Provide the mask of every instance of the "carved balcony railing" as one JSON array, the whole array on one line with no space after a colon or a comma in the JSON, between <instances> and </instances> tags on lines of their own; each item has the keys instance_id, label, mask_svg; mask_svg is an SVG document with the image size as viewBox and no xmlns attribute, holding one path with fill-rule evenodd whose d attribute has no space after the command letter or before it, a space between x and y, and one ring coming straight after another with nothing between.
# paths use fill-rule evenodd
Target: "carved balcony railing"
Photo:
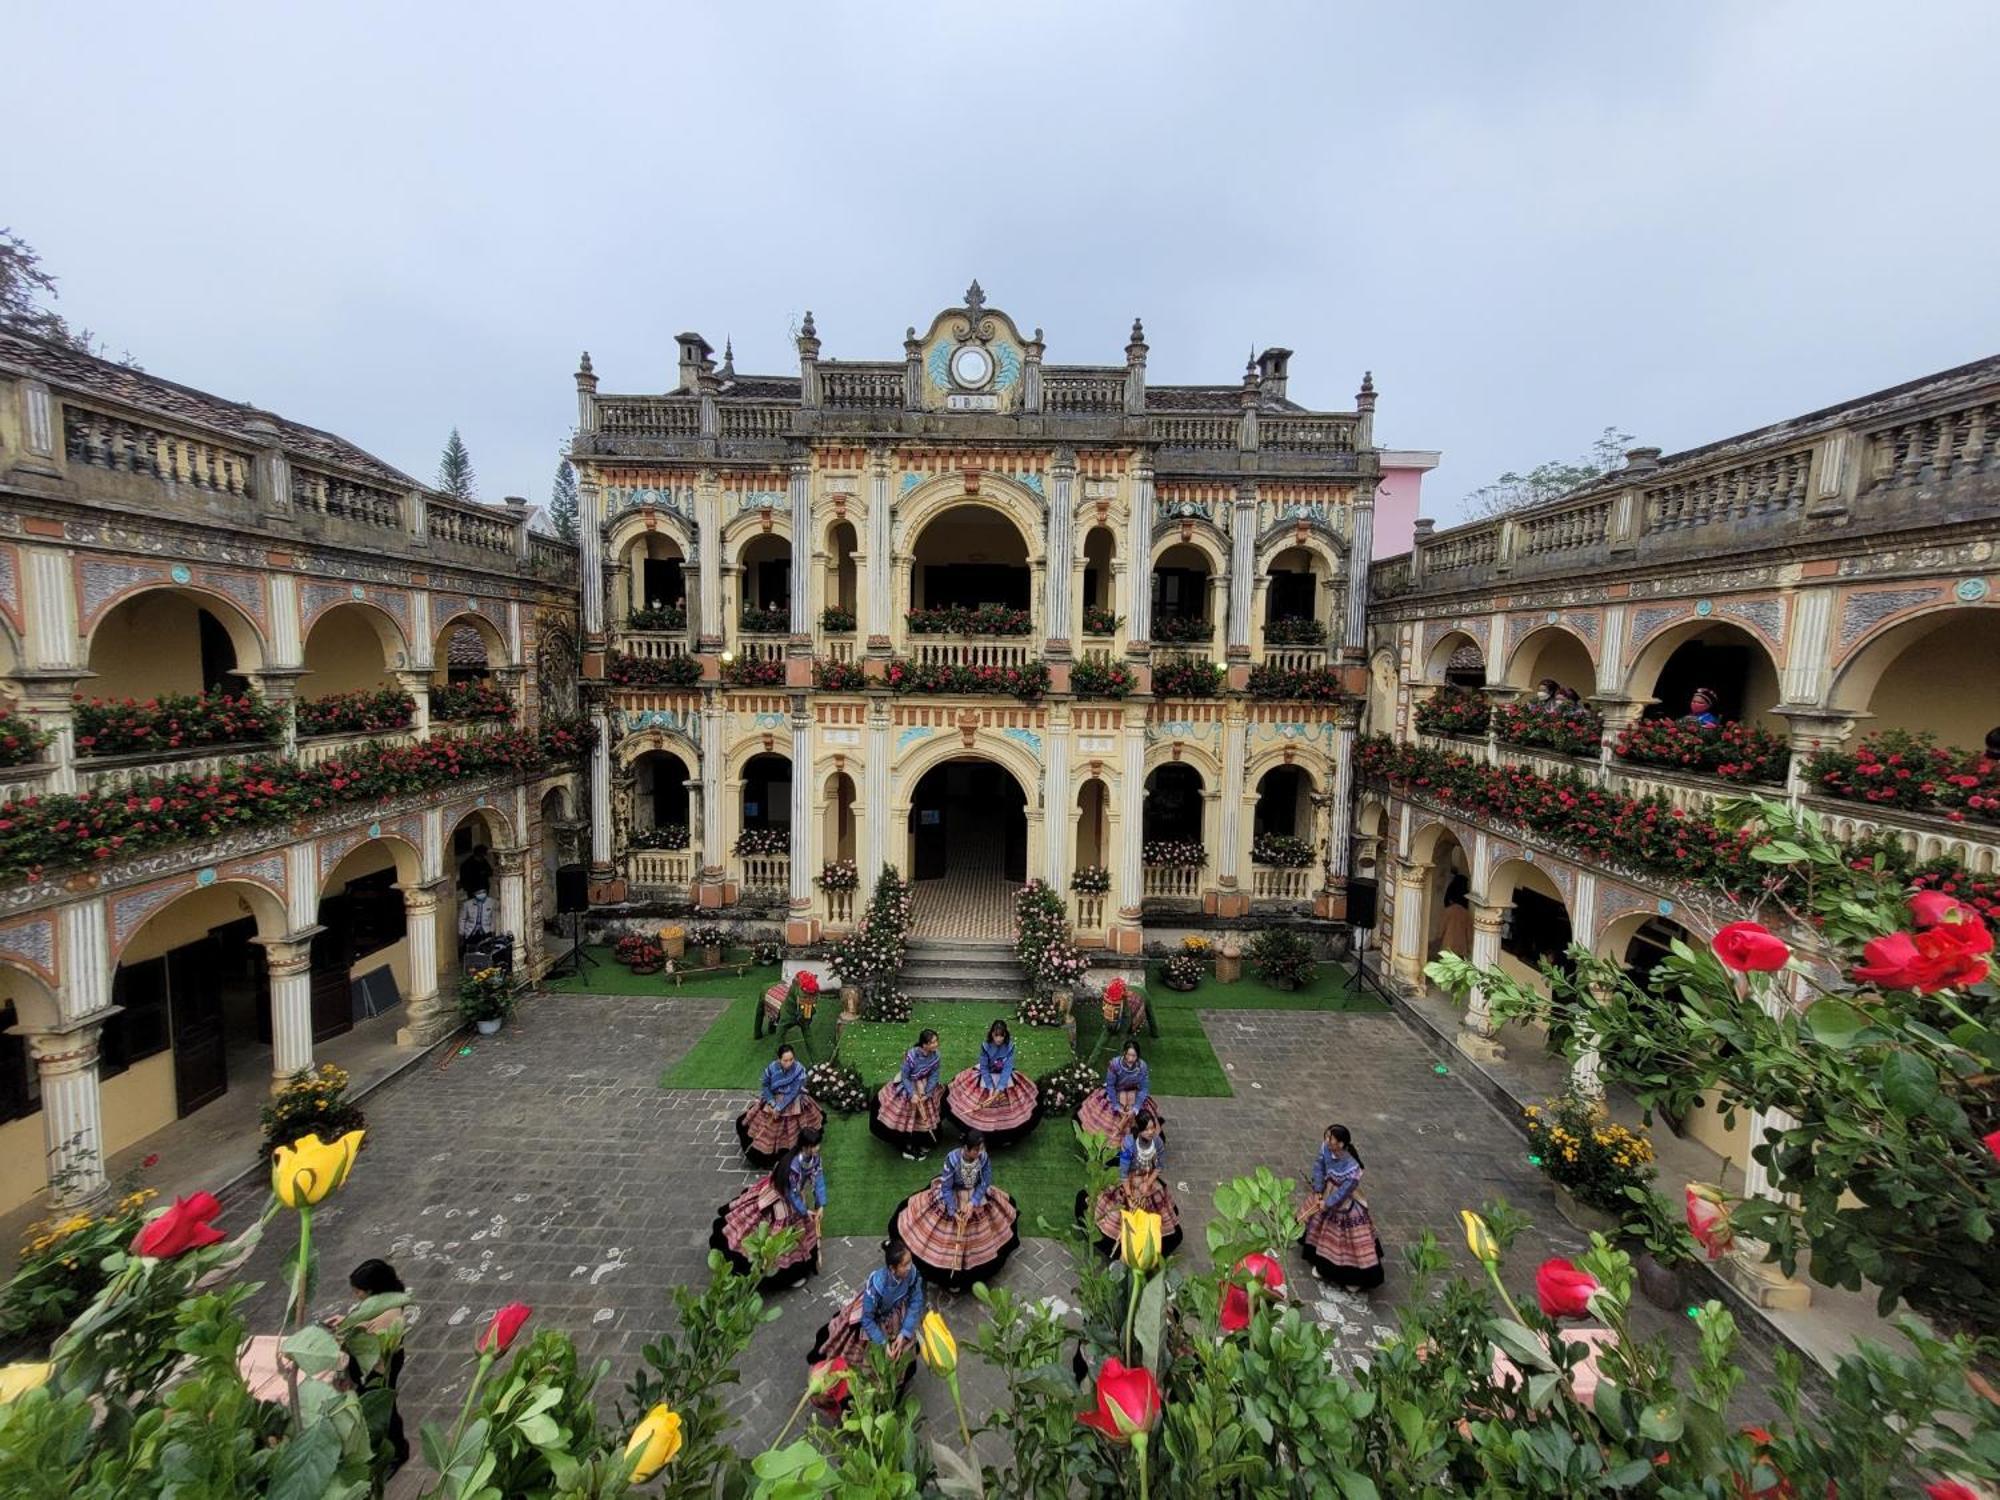
<instances>
[{"instance_id":1,"label":"carved balcony railing","mask_svg":"<svg viewBox=\"0 0 2000 1500\"><path fill-rule=\"evenodd\" d=\"M1103 933L1107 927L1107 912L1111 907L1108 893L1085 893L1071 892L1071 917L1073 930L1079 933Z\"/></svg>"},{"instance_id":2,"label":"carved balcony railing","mask_svg":"<svg viewBox=\"0 0 2000 1500\"><path fill-rule=\"evenodd\" d=\"M1143 896L1149 899L1197 900L1201 897L1205 883L1205 868L1201 866L1174 866L1154 865L1143 868Z\"/></svg>"},{"instance_id":3,"label":"carved balcony railing","mask_svg":"<svg viewBox=\"0 0 2000 1500\"><path fill-rule=\"evenodd\" d=\"M115 472L147 475L166 483L220 495L247 497L252 493L253 456L207 437L180 432L142 420L112 415L65 401L62 406L65 452L68 461Z\"/></svg>"},{"instance_id":4,"label":"carved balcony railing","mask_svg":"<svg viewBox=\"0 0 2000 1500\"><path fill-rule=\"evenodd\" d=\"M79 791L96 795L123 793L164 777L220 774L226 767L278 756L281 748L274 743L233 746L205 746L183 753L155 752L109 757L79 758L75 764Z\"/></svg>"},{"instance_id":5,"label":"carved balcony railing","mask_svg":"<svg viewBox=\"0 0 2000 1500\"><path fill-rule=\"evenodd\" d=\"M1040 653L1026 642L986 636L949 636L919 635L911 638L907 648L914 661L921 665L979 668L986 667L1005 668L1024 667Z\"/></svg>"},{"instance_id":6,"label":"carved balcony railing","mask_svg":"<svg viewBox=\"0 0 2000 1500\"><path fill-rule=\"evenodd\" d=\"M429 535L437 541L503 554L512 554L515 548L515 523L510 517L477 504L433 497L427 507L427 526Z\"/></svg>"},{"instance_id":7,"label":"carved balcony railing","mask_svg":"<svg viewBox=\"0 0 2000 1500\"><path fill-rule=\"evenodd\" d=\"M1277 453L1300 453L1319 456L1353 455L1355 451L1355 419L1345 416L1288 416L1261 417L1258 428L1258 445L1263 451Z\"/></svg>"},{"instance_id":8,"label":"carved balcony railing","mask_svg":"<svg viewBox=\"0 0 2000 1500\"><path fill-rule=\"evenodd\" d=\"M652 889L684 890L693 883L697 862L695 854L689 850L636 849L627 851L625 856L626 878L631 885Z\"/></svg>"},{"instance_id":9,"label":"carved balcony railing","mask_svg":"<svg viewBox=\"0 0 2000 1500\"><path fill-rule=\"evenodd\" d=\"M44 762L33 762L23 765L0 769L0 808L27 797L38 797L46 792L50 766Z\"/></svg>"},{"instance_id":10,"label":"carved balcony railing","mask_svg":"<svg viewBox=\"0 0 2000 1500\"><path fill-rule=\"evenodd\" d=\"M756 633L740 632L735 645L736 654L746 660L782 661L786 655L789 636L782 634Z\"/></svg>"},{"instance_id":11,"label":"carved balcony railing","mask_svg":"<svg viewBox=\"0 0 2000 1500\"><path fill-rule=\"evenodd\" d=\"M595 406L599 433L611 438L690 439L700 436L700 405L695 400L637 396L606 396L598 399Z\"/></svg>"},{"instance_id":12,"label":"carved balcony railing","mask_svg":"<svg viewBox=\"0 0 2000 1500\"><path fill-rule=\"evenodd\" d=\"M1328 649L1324 646L1288 646L1267 646L1263 653L1263 663L1281 670L1313 670L1326 666L1328 658Z\"/></svg>"},{"instance_id":13,"label":"carved balcony railing","mask_svg":"<svg viewBox=\"0 0 2000 1500\"><path fill-rule=\"evenodd\" d=\"M1808 496L1814 449L1809 445L1739 463L1678 475L1640 490L1644 530L1654 534L1735 522L1803 510Z\"/></svg>"},{"instance_id":14,"label":"carved balcony railing","mask_svg":"<svg viewBox=\"0 0 2000 1500\"><path fill-rule=\"evenodd\" d=\"M1602 499L1553 511L1532 513L1519 519L1517 534L1517 554L1526 557L1585 552L1601 548L1607 540L1611 511L1611 500Z\"/></svg>"},{"instance_id":15,"label":"carved balcony railing","mask_svg":"<svg viewBox=\"0 0 2000 1500\"><path fill-rule=\"evenodd\" d=\"M1442 534L1422 551L1422 566L1425 577L1492 566L1498 559L1501 527L1496 521L1478 527Z\"/></svg>"},{"instance_id":16,"label":"carved balcony railing","mask_svg":"<svg viewBox=\"0 0 2000 1500\"><path fill-rule=\"evenodd\" d=\"M822 633L822 653L832 660L845 663L855 661L857 654L857 637L853 632Z\"/></svg>"},{"instance_id":17,"label":"carved balcony railing","mask_svg":"<svg viewBox=\"0 0 2000 1500\"><path fill-rule=\"evenodd\" d=\"M719 435L725 439L746 440L779 440L788 436L791 429L793 407L789 405L743 405L723 403L718 405L717 414Z\"/></svg>"},{"instance_id":18,"label":"carved balcony railing","mask_svg":"<svg viewBox=\"0 0 2000 1500\"><path fill-rule=\"evenodd\" d=\"M1152 441L1162 448L1198 451L1220 451L1235 450L1240 446L1241 420L1236 416L1158 414L1148 417L1148 432Z\"/></svg>"},{"instance_id":19,"label":"carved balcony railing","mask_svg":"<svg viewBox=\"0 0 2000 1500\"><path fill-rule=\"evenodd\" d=\"M1127 377L1123 367L1099 371L1085 371L1045 369L1042 378L1044 411L1055 414L1115 413L1123 411Z\"/></svg>"},{"instance_id":20,"label":"carved balcony railing","mask_svg":"<svg viewBox=\"0 0 2000 1500\"><path fill-rule=\"evenodd\" d=\"M824 920L846 926L852 923L856 892L852 890L820 890Z\"/></svg>"},{"instance_id":21,"label":"carved balcony railing","mask_svg":"<svg viewBox=\"0 0 2000 1500\"><path fill-rule=\"evenodd\" d=\"M290 489L294 507L301 513L400 533L406 524L403 495L391 489L293 464L290 469Z\"/></svg>"},{"instance_id":22,"label":"carved balcony railing","mask_svg":"<svg viewBox=\"0 0 2000 1500\"><path fill-rule=\"evenodd\" d=\"M900 411L905 403L904 371L901 367L845 367L834 364L822 364L818 369L822 407L832 410L867 410Z\"/></svg>"},{"instance_id":23,"label":"carved balcony railing","mask_svg":"<svg viewBox=\"0 0 2000 1500\"><path fill-rule=\"evenodd\" d=\"M739 856L740 884L743 891L782 896L790 891L790 856L785 854Z\"/></svg>"},{"instance_id":24,"label":"carved balcony railing","mask_svg":"<svg viewBox=\"0 0 2000 1500\"><path fill-rule=\"evenodd\" d=\"M555 583L573 583L579 576L578 549L570 543L536 533L530 533L530 568L536 577Z\"/></svg>"},{"instance_id":25,"label":"carved balcony railing","mask_svg":"<svg viewBox=\"0 0 2000 1500\"><path fill-rule=\"evenodd\" d=\"M620 645L627 654L635 658L651 660L666 660L690 654L690 649L685 632L641 631L626 630L620 634Z\"/></svg>"},{"instance_id":26,"label":"carved balcony railing","mask_svg":"<svg viewBox=\"0 0 2000 1500\"><path fill-rule=\"evenodd\" d=\"M1800 800L1823 818L1829 833L1841 841L1854 841L1885 834L1922 862L1942 858L1952 859L1973 875L2000 875L2000 826L1958 823L1941 816L1875 807L1839 799L1808 795Z\"/></svg>"},{"instance_id":27,"label":"carved balcony railing","mask_svg":"<svg viewBox=\"0 0 2000 1500\"><path fill-rule=\"evenodd\" d=\"M1869 490L1941 483L1974 475L2000 472L2000 401L1989 400L1876 430L1868 435L1863 484Z\"/></svg>"},{"instance_id":28,"label":"carved balcony railing","mask_svg":"<svg viewBox=\"0 0 2000 1500\"><path fill-rule=\"evenodd\" d=\"M1254 865L1253 870L1253 899L1268 901L1301 902L1311 900L1314 872L1309 868L1300 868Z\"/></svg>"},{"instance_id":29,"label":"carved balcony railing","mask_svg":"<svg viewBox=\"0 0 2000 1500\"><path fill-rule=\"evenodd\" d=\"M1408 593L1412 586L1411 559L1407 553L1375 565L1370 572L1370 594L1373 599L1384 600Z\"/></svg>"},{"instance_id":30,"label":"carved balcony railing","mask_svg":"<svg viewBox=\"0 0 2000 1500\"><path fill-rule=\"evenodd\" d=\"M351 753L370 743L385 745L404 745L416 743L414 730L405 729L364 733L331 734L299 738L296 748L296 761L303 766L319 765Z\"/></svg>"}]
</instances>

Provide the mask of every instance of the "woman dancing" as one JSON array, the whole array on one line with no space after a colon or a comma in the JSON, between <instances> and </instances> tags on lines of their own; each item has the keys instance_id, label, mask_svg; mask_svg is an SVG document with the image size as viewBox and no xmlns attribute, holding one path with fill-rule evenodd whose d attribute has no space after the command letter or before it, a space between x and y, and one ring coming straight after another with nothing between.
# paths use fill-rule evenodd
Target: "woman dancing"
<instances>
[{"instance_id":1,"label":"woman dancing","mask_svg":"<svg viewBox=\"0 0 2000 1500\"><path fill-rule=\"evenodd\" d=\"M925 1293L909 1249L893 1235L883 1244L883 1264L869 1275L861 1292L820 1329L807 1360L814 1364L837 1357L845 1360L850 1369L864 1370L869 1346L883 1347L892 1363L904 1363L902 1374L905 1383L913 1372L918 1331L925 1311Z\"/></svg>"},{"instance_id":2,"label":"woman dancing","mask_svg":"<svg viewBox=\"0 0 2000 1500\"><path fill-rule=\"evenodd\" d=\"M746 1157L755 1165L768 1168L796 1144L803 1129L824 1130L824 1116L820 1106L805 1093L806 1069L797 1061L795 1049L789 1044L779 1047L774 1060L764 1068L758 1097L737 1120L736 1129Z\"/></svg>"},{"instance_id":3,"label":"woman dancing","mask_svg":"<svg viewBox=\"0 0 2000 1500\"><path fill-rule=\"evenodd\" d=\"M1079 1108L1078 1119L1083 1128L1104 1136L1111 1142L1122 1141L1128 1133L1131 1121L1143 1115L1159 1120L1159 1112L1151 1097L1149 1070L1135 1042L1127 1042L1120 1054L1107 1065L1104 1088L1091 1092Z\"/></svg>"},{"instance_id":4,"label":"woman dancing","mask_svg":"<svg viewBox=\"0 0 2000 1500\"><path fill-rule=\"evenodd\" d=\"M754 1268L743 1245L760 1226L777 1230L795 1227L801 1232L798 1241L759 1283L761 1291L769 1292L795 1285L820 1270L821 1225L826 1198L825 1183L820 1157L821 1130L809 1127L801 1130L796 1146L784 1154L769 1173L745 1189L718 1211L709 1244L723 1253L740 1273L749 1274Z\"/></svg>"},{"instance_id":5,"label":"woman dancing","mask_svg":"<svg viewBox=\"0 0 2000 1500\"><path fill-rule=\"evenodd\" d=\"M871 1111L870 1128L875 1135L900 1149L905 1159L922 1160L936 1146L941 1114L939 1035L934 1029L922 1029L916 1045L906 1052L896 1076L882 1086Z\"/></svg>"},{"instance_id":6,"label":"woman dancing","mask_svg":"<svg viewBox=\"0 0 2000 1500\"><path fill-rule=\"evenodd\" d=\"M992 1162L980 1131L967 1131L960 1146L949 1153L937 1179L908 1198L891 1221L890 1234L907 1244L921 1274L949 1289L961 1291L996 1274L1019 1243L1018 1210L1008 1194L992 1185Z\"/></svg>"},{"instance_id":7,"label":"woman dancing","mask_svg":"<svg viewBox=\"0 0 2000 1500\"><path fill-rule=\"evenodd\" d=\"M1038 1089L1032 1078L1015 1070L1015 1049L1006 1021L995 1019L981 1048L977 1066L958 1072L947 1090L947 1106L961 1127L982 1131L990 1149L1021 1139L1033 1129L1039 1118Z\"/></svg>"},{"instance_id":8,"label":"woman dancing","mask_svg":"<svg viewBox=\"0 0 2000 1500\"><path fill-rule=\"evenodd\" d=\"M1122 1210L1138 1210L1157 1214L1161 1220L1161 1251L1164 1256L1176 1250L1182 1238L1177 1205L1162 1176L1167 1157L1162 1128L1156 1115L1135 1115L1130 1133L1125 1137L1118 1156L1119 1183L1104 1190L1097 1199L1093 1212L1101 1249L1114 1255L1117 1251Z\"/></svg>"},{"instance_id":9,"label":"woman dancing","mask_svg":"<svg viewBox=\"0 0 2000 1500\"><path fill-rule=\"evenodd\" d=\"M1366 1204L1358 1192L1364 1164L1353 1149L1349 1129L1338 1123L1328 1125L1312 1173L1313 1193L1303 1206L1308 1215L1299 1244L1316 1278L1354 1289L1370 1289L1383 1284L1382 1246Z\"/></svg>"}]
</instances>

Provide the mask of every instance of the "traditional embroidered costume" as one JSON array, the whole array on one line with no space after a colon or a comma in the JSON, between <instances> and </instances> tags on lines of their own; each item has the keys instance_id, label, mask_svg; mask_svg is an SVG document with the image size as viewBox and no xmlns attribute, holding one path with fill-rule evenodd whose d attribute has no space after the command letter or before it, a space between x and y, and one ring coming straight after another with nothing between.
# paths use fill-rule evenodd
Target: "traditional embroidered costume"
<instances>
[{"instance_id":1,"label":"traditional embroidered costume","mask_svg":"<svg viewBox=\"0 0 2000 1500\"><path fill-rule=\"evenodd\" d=\"M740 1273L748 1273L753 1267L742 1245L760 1225L778 1229L796 1226L801 1232L797 1245L781 1259L760 1285L760 1290L773 1291L797 1284L819 1270L820 1233L812 1211L826 1206L825 1178L818 1153L793 1155L782 1175L782 1184L773 1180L777 1173L766 1174L718 1211L710 1239L712 1247L723 1252Z\"/></svg>"},{"instance_id":2,"label":"traditional embroidered costume","mask_svg":"<svg viewBox=\"0 0 2000 1500\"><path fill-rule=\"evenodd\" d=\"M989 1150L969 1158L961 1147L950 1152L937 1179L905 1201L888 1228L909 1247L915 1262L926 1278L960 1291L997 1273L1019 1242L1018 1211L1008 1194L992 1186L992 1159Z\"/></svg>"},{"instance_id":3,"label":"traditional embroidered costume","mask_svg":"<svg viewBox=\"0 0 2000 1500\"><path fill-rule=\"evenodd\" d=\"M983 1042L977 1066L961 1071L948 1086L947 1103L952 1115L964 1128L981 1131L989 1149L1020 1139L1031 1131L1039 1119L1038 1090L1033 1080L1014 1067L1015 1047L1011 1040L999 1043Z\"/></svg>"},{"instance_id":4,"label":"traditional embroidered costume","mask_svg":"<svg viewBox=\"0 0 2000 1500\"><path fill-rule=\"evenodd\" d=\"M1163 1176L1167 1158L1164 1133L1156 1134L1151 1142L1142 1142L1136 1133L1126 1136L1118 1158L1120 1182L1098 1196L1092 1214L1100 1239L1100 1248L1109 1253L1115 1252L1119 1237L1121 1211L1129 1209L1155 1213L1161 1217L1161 1253L1170 1254L1177 1248L1183 1236L1177 1206Z\"/></svg>"},{"instance_id":5,"label":"traditional embroidered costume","mask_svg":"<svg viewBox=\"0 0 2000 1500\"><path fill-rule=\"evenodd\" d=\"M871 1114L870 1131L906 1153L924 1153L935 1147L941 1118L942 1096L940 1055L918 1046L907 1051L896 1076L880 1088Z\"/></svg>"},{"instance_id":6,"label":"traditional embroidered costume","mask_svg":"<svg viewBox=\"0 0 2000 1500\"><path fill-rule=\"evenodd\" d=\"M863 1370L870 1345L884 1346L899 1336L911 1342L903 1357L910 1357L925 1309L925 1294L920 1274L914 1264L901 1279L886 1267L879 1267L866 1279L862 1291L820 1329L808 1358L813 1363L837 1357L844 1358L851 1369Z\"/></svg>"},{"instance_id":7,"label":"traditional embroidered costume","mask_svg":"<svg viewBox=\"0 0 2000 1500\"><path fill-rule=\"evenodd\" d=\"M758 1097L735 1123L745 1155L753 1164L769 1167L796 1144L802 1128L824 1129L825 1120L822 1108L805 1093L806 1068L795 1059L788 1069L775 1059L764 1068Z\"/></svg>"},{"instance_id":8,"label":"traditional embroidered costume","mask_svg":"<svg viewBox=\"0 0 2000 1500\"><path fill-rule=\"evenodd\" d=\"M1321 1278L1349 1288L1364 1289L1380 1286L1383 1282L1382 1247L1367 1206L1357 1193L1364 1169L1351 1151L1336 1157L1329 1145L1322 1144L1313 1169L1313 1195L1302 1204L1307 1216L1300 1243L1306 1259Z\"/></svg>"},{"instance_id":9,"label":"traditional embroidered costume","mask_svg":"<svg viewBox=\"0 0 2000 1500\"><path fill-rule=\"evenodd\" d=\"M1077 1120L1087 1130L1102 1134L1114 1142L1124 1137L1129 1120L1136 1112L1160 1119L1158 1108L1150 1094L1148 1065L1143 1059L1128 1068L1121 1054L1110 1061L1106 1071L1104 1087L1091 1093L1079 1107Z\"/></svg>"}]
</instances>

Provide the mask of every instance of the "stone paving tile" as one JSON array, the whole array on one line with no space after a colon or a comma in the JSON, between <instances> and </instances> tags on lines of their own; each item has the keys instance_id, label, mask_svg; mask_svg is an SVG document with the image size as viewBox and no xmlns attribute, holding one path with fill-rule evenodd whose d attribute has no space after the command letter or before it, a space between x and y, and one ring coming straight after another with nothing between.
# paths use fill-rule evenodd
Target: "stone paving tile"
<instances>
[{"instance_id":1,"label":"stone paving tile","mask_svg":"<svg viewBox=\"0 0 2000 1500\"><path fill-rule=\"evenodd\" d=\"M610 1359L607 1412L647 1344L669 1324L669 1288L706 1275L707 1236L716 1207L753 1178L738 1154L732 1123L748 1092L660 1090L659 1072L683 1055L724 1007L718 1000L558 996L530 1002L507 1033L396 1080L367 1100L370 1139L352 1182L316 1221L323 1271L320 1308L343 1304L347 1269L374 1254L396 1264L421 1304L409 1341L404 1404L410 1420L450 1418L462 1397L473 1337L498 1305L518 1298L536 1308L532 1326L570 1329L586 1357ZM1456 1077L1434 1073L1432 1053L1395 1016L1228 1011L1203 1016L1236 1097L1166 1100L1174 1182L1189 1230L1182 1256L1200 1257L1215 1183L1261 1164L1302 1177L1328 1120L1347 1123L1368 1166L1368 1193L1391 1261L1388 1286L1366 1297L1315 1286L1291 1256L1296 1285L1353 1362L1387 1332L1406 1286L1400 1251L1427 1227L1454 1251L1460 1244L1457 1210L1503 1194L1536 1221L1512 1258L1512 1281L1525 1285L1540 1257L1581 1250L1586 1238L1565 1223L1510 1124ZM783 1315L758 1334L733 1401L742 1446L770 1440L792 1409L814 1333L877 1262L875 1240L831 1241L823 1276L779 1297ZM1065 1298L1073 1280L1066 1246L1031 1238L1008 1264L1003 1283L1023 1297ZM262 1246L249 1271L268 1283L253 1311L259 1325L276 1324L281 1245ZM1637 1321L1648 1334L1664 1327L1685 1350L1693 1340L1685 1319L1640 1307ZM990 1402L998 1381L967 1365L968 1405ZM933 1381L918 1381L931 1417L948 1426L949 1402ZM978 1319L967 1296L938 1303L961 1332ZM1762 1349L1745 1345L1742 1358L1753 1390L1770 1367ZM230 1222L255 1210L248 1195L231 1205Z\"/></svg>"}]
</instances>

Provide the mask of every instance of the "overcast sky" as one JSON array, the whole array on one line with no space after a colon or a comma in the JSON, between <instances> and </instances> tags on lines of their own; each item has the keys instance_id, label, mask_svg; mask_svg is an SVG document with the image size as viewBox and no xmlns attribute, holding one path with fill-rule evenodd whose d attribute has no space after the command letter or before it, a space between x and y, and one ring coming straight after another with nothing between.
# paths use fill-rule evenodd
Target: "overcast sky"
<instances>
[{"instance_id":1,"label":"overcast sky","mask_svg":"<svg viewBox=\"0 0 2000 1500\"><path fill-rule=\"evenodd\" d=\"M790 327L811 307L829 358L899 358L901 337L980 278L992 304L1045 331L1051 362L1118 362L1132 316L1145 317L1155 382L1235 381L1253 344L1293 347L1292 396L1316 407L1348 408L1364 368L1376 373L1381 443L1444 450L1425 508L1449 522L1464 494L1504 470L1580 453L1608 422L1671 451L2000 351L1999 3L1711 3L1191 4L438 5L15 5L7 18L10 139L0 171L0 215L61 278L60 310L155 372L332 429L427 481L453 424L468 441L484 496L545 499L575 409L571 372L587 347L607 392L670 388L678 329L733 339L739 371L795 372Z\"/></svg>"}]
</instances>

